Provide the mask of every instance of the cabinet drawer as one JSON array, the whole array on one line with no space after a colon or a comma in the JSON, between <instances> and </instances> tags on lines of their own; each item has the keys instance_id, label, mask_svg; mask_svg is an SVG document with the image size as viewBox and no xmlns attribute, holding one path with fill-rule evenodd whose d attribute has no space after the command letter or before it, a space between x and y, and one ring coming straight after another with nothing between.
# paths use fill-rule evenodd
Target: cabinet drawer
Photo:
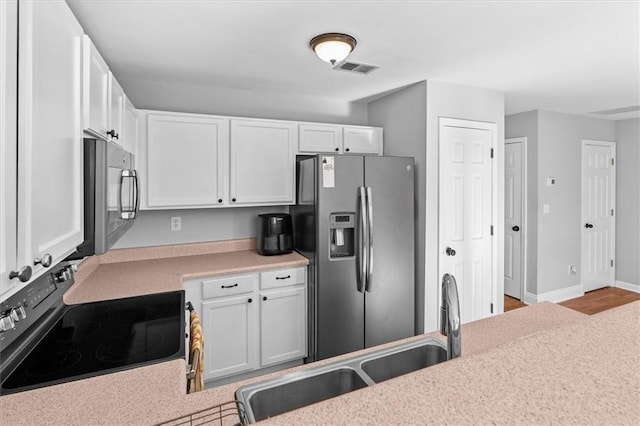
<instances>
[{"instance_id":1,"label":"cabinet drawer","mask_svg":"<svg viewBox=\"0 0 640 426\"><path fill-rule=\"evenodd\" d=\"M299 268L283 269L271 271L263 272L260 273L260 288L264 290L272 288L282 287L300 284L304 284L306 277L306 267L301 267Z\"/></svg>"},{"instance_id":2,"label":"cabinet drawer","mask_svg":"<svg viewBox=\"0 0 640 426\"><path fill-rule=\"evenodd\" d=\"M253 291L258 278L257 274L249 274L247 275L232 276L206 280L202 280L202 298L204 299L222 297L249 292Z\"/></svg>"}]
</instances>

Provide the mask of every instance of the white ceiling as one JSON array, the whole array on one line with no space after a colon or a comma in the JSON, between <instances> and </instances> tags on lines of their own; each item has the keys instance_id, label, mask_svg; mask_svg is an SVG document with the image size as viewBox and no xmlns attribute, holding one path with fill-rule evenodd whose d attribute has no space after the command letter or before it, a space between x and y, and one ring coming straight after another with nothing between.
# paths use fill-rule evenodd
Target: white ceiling
<instances>
[{"instance_id":1,"label":"white ceiling","mask_svg":"<svg viewBox=\"0 0 640 426\"><path fill-rule=\"evenodd\" d=\"M505 93L507 114L539 109L581 114L602 110L640 105L640 1L276 1L66 0L118 78L122 76L192 83L269 93L279 93L353 101L362 100L410 83L430 79L499 90ZM367 76L334 70L315 56L308 46L309 40L320 32L347 32L357 38L358 44L348 60L378 65L379 69ZM599 117L613 119L640 117L640 111Z\"/></svg>"}]
</instances>

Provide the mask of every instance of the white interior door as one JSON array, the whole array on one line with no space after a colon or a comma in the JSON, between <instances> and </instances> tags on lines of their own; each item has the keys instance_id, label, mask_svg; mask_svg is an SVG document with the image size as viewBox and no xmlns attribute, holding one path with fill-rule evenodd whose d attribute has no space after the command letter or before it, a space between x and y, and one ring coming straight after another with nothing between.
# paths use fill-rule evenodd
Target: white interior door
<instances>
[{"instance_id":1,"label":"white interior door","mask_svg":"<svg viewBox=\"0 0 640 426\"><path fill-rule=\"evenodd\" d=\"M614 271L615 223L614 219L615 209L615 143L607 142L583 140L582 153L582 279L584 292L614 285Z\"/></svg>"},{"instance_id":2,"label":"white interior door","mask_svg":"<svg viewBox=\"0 0 640 426\"><path fill-rule=\"evenodd\" d=\"M493 185L492 180L492 146L494 138L493 130L484 123L469 122L460 120L440 119L440 184L439 215L440 219L439 276L449 273L455 276L458 287L462 322L467 322L486 317L491 314L493 289L492 284L493 251L492 228Z\"/></svg>"},{"instance_id":3,"label":"white interior door","mask_svg":"<svg viewBox=\"0 0 640 426\"><path fill-rule=\"evenodd\" d=\"M519 139L505 141L505 217L504 276L504 294L521 300L523 295L523 229L523 141Z\"/></svg>"}]
</instances>

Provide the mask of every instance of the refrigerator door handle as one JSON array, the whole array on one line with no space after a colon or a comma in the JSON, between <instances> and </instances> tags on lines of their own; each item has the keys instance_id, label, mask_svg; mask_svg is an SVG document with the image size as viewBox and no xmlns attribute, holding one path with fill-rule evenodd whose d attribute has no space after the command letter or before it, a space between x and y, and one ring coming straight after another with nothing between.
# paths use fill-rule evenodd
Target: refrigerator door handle
<instances>
[{"instance_id":1,"label":"refrigerator door handle","mask_svg":"<svg viewBox=\"0 0 640 426\"><path fill-rule=\"evenodd\" d=\"M368 293L372 291L373 283L374 252L373 237L373 211L372 190L371 186L366 188L367 198L367 212L368 216L367 220L368 250L368 254L366 274L366 285L365 289Z\"/></svg>"},{"instance_id":2,"label":"refrigerator door handle","mask_svg":"<svg viewBox=\"0 0 640 426\"><path fill-rule=\"evenodd\" d=\"M358 216L359 220L358 227L359 225L358 234L358 245L356 255L357 289L359 293L364 291L364 285L366 278L367 252L366 237L367 230L366 221L366 195L364 187L359 187L359 214Z\"/></svg>"}]
</instances>

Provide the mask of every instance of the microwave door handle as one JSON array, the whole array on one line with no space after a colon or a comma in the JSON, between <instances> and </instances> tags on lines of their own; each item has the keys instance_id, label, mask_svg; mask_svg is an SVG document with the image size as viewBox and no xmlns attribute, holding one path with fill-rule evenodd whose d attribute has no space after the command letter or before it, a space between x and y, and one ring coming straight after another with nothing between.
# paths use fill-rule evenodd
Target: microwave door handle
<instances>
[{"instance_id":1,"label":"microwave door handle","mask_svg":"<svg viewBox=\"0 0 640 426\"><path fill-rule=\"evenodd\" d=\"M126 178L130 179L135 177L135 173L132 173L132 170L122 170L121 175L119 193L118 202L120 214L120 218L127 220L135 218L135 211L132 211L129 207L125 210L122 206L122 196L124 180ZM131 191L126 195L130 203L131 201Z\"/></svg>"},{"instance_id":2,"label":"microwave door handle","mask_svg":"<svg viewBox=\"0 0 640 426\"><path fill-rule=\"evenodd\" d=\"M139 209L140 194L139 191L139 181L138 177L137 172L136 170L131 170L131 173L134 180L134 184L133 188L134 194L134 199L132 215L129 219L135 219L136 216Z\"/></svg>"}]
</instances>

